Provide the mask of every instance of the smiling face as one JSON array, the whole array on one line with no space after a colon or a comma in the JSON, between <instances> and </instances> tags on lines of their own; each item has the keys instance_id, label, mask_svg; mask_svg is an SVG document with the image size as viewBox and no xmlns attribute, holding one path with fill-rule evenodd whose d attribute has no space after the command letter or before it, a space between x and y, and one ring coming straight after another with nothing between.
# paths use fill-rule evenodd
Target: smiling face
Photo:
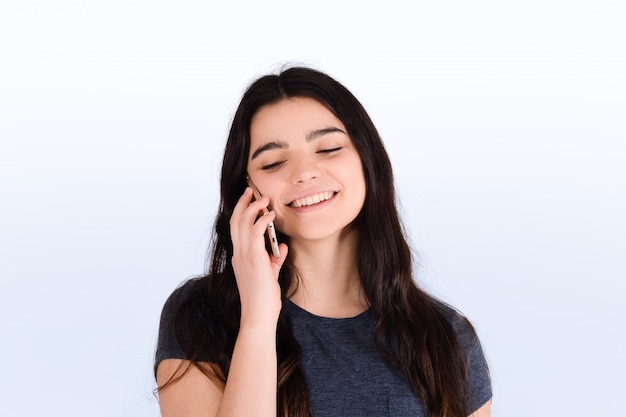
<instances>
[{"instance_id":1,"label":"smiling face","mask_svg":"<svg viewBox=\"0 0 626 417\"><path fill-rule=\"evenodd\" d=\"M270 206L276 213L276 227L283 233L293 239L317 240L337 235L346 229L358 215L364 203L366 190L364 175L360 158L342 122L333 115L324 105L313 99L299 97L286 99L261 108L253 118L250 129L250 151L247 169L252 180L263 195L270 197Z\"/></svg>"}]
</instances>

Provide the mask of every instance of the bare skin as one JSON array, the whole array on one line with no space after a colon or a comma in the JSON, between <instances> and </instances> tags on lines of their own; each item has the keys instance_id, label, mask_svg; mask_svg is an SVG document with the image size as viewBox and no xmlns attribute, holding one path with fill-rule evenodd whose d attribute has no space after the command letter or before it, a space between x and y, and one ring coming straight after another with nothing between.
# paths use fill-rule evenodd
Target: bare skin
<instances>
[{"instance_id":1,"label":"bare skin","mask_svg":"<svg viewBox=\"0 0 626 417\"><path fill-rule=\"evenodd\" d=\"M280 246L281 258L275 259L265 251L263 234L269 222L274 219L274 212L256 219L260 210L268 205L268 198L252 202L252 191L248 187L236 206L231 219L231 233L235 250L232 261L240 293L242 311L240 328L236 342L227 382L224 387L209 379L194 367L178 381L159 393L162 417L177 416L191 417L200 416L276 416L276 389L277 367L275 335L278 317L282 304L278 282L278 273L288 253L285 243ZM157 370L157 383L162 384L178 371L179 360L162 361Z\"/></svg>"},{"instance_id":2,"label":"bare skin","mask_svg":"<svg viewBox=\"0 0 626 417\"><path fill-rule=\"evenodd\" d=\"M365 196L365 182L359 157L342 123L322 105L310 99L289 99L262 108L254 118L250 129L251 143L247 169L250 176L265 197L253 202L251 189L246 189L235 207L230 223L234 251L232 262L241 299L241 323L226 384L208 378L194 366L179 380L159 392L162 417L264 416L275 417L277 388L276 327L282 305L278 276L288 252L298 273L299 285L290 300L315 315L337 318L356 316L368 307L359 278L356 258L358 234L352 223L362 207ZM280 246L281 257L276 259L265 251L264 233L270 221L275 221L277 228L289 237L289 249L283 242ZM185 361L170 359L160 363L157 370L157 381L160 386L189 364ZM490 417L490 402L474 413L471 417ZM268 207L275 210L264 216L258 217L260 210Z\"/></svg>"}]
</instances>

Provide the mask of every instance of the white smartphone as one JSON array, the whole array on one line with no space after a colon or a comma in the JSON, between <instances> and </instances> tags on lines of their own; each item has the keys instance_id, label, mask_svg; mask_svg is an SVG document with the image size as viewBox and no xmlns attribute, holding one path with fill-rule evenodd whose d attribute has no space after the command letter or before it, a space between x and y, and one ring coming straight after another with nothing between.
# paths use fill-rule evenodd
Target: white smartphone
<instances>
[{"instance_id":1,"label":"white smartphone","mask_svg":"<svg viewBox=\"0 0 626 417\"><path fill-rule=\"evenodd\" d=\"M275 228L274 222L273 221L268 224L267 230L267 236L272 253L275 258L280 258L279 245ZM262 197L258 189L252 182L249 176L250 175L246 175L246 180L248 184L253 191L254 196L257 200ZM263 208L263 214L268 214L269 212L267 208Z\"/></svg>"}]
</instances>

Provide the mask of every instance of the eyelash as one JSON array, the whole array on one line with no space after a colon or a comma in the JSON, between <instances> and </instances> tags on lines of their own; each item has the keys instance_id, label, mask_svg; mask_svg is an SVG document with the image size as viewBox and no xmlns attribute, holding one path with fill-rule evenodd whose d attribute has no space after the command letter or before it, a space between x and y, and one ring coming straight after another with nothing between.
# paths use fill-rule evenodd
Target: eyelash
<instances>
[{"instance_id":1,"label":"eyelash","mask_svg":"<svg viewBox=\"0 0 626 417\"><path fill-rule=\"evenodd\" d=\"M266 165L262 166L261 169L267 171L271 171L276 169L280 167L285 161L278 161L280 162L276 162ZM316 152L324 156L327 156L335 153L342 149L342 147L335 147L337 148L323 149Z\"/></svg>"},{"instance_id":2,"label":"eyelash","mask_svg":"<svg viewBox=\"0 0 626 417\"><path fill-rule=\"evenodd\" d=\"M262 166L261 169L266 171L270 171L276 169L282 165L284 161L279 161L281 162L277 162Z\"/></svg>"},{"instance_id":3,"label":"eyelash","mask_svg":"<svg viewBox=\"0 0 626 417\"><path fill-rule=\"evenodd\" d=\"M336 152L342 149L342 147L335 147L337 148L325 149L321 150L317 152L317 153L325 155L331 154Z\"/></svg>"}]
</instances>

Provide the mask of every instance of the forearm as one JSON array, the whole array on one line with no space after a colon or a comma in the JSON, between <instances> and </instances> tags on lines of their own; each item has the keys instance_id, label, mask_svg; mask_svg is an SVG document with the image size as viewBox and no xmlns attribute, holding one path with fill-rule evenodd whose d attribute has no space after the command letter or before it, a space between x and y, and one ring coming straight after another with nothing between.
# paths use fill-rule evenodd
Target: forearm
<instances>
[{"instance_id":1,"label":"forearm","mask_svg":"<svg viewBox=\"0 0 626 417\"><path fill-rule=\"evenodd\" d=\"M239 332L232 357L231 364L223 396L218 413L218 417L236 417L241 416L276 417L277 369L276 342L276 326L258 325L251 326L242 326Z\"/></svg>"},{"instance_id":2,"label":"forearm","mask_svg":"<svg viewBox=\"0 0 626 417\"><path fill-rule=\"evenodd\" d=\"M279 271L289 251L284 243L280 245L280 258L275 258L266 252L265 245L265 232L270 222L274 219L275 213L271 212L260 217L259 212L267 208L270 200L266 197L252 202L252 190L247 187L234 209L230 221L230 228L233 246L233 255L231 260L241 303L240 326L217 416L222 417L276 417L277 383L277 360L276 337L277 323L281 308L281 289L278 282Z\"/></svg>"}]
</instances>

